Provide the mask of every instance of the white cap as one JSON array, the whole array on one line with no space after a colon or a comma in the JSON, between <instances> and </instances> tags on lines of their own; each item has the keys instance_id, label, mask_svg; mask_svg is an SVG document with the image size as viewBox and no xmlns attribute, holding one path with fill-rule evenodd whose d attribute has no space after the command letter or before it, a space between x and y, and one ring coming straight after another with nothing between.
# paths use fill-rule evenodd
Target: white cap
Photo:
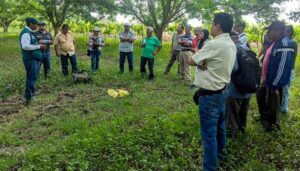
<instances>
[{"instance_id":1,"label":"white cap","mask_svg":"<svg viewBox=\"0 0 300 171\"><path fill-rule=\"evenodd\" d=\"M99 32L100 30L100 28L99 27L95 27L94 26L93 31L95 31Z\"/></svg>"},{"instance_id":2,"label":"white cap","mask_svg":"<svg viewBox=\"0 0 300 171\"><path fill-rule=\"evenodd\" d=\"M127 26L131 27L131 24L128 22L127 22L123 24L125 25L123 26Z\"/></svg>"}]
</instances>

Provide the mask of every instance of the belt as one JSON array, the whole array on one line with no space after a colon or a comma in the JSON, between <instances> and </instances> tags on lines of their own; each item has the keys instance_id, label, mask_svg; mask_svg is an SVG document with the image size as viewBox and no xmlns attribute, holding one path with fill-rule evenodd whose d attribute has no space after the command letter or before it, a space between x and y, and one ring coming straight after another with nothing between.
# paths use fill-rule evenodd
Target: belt
<instances>
[{"instance_id":1,"label":"belt","mask_svg":"<svg viewBox=\"0 0 300 171\"><path fill-rule=\"evenodd\" d=\"M185 50L180 50L183 51L193 51L189 49Z\"/></svg>"},{"instance_id":2,"label":"belt","mask_svg":"<svg viewBox=\"0 0 300 171\"><path fill-rule=\"evenodd\" d=\"M224 88L221 88L223 89L212 91L214 90L209 90L200 88L198 92L200 96L211 95L217 94L221 94L226 88L228 86L224 86Z\"/></svg>"}]
</instances>

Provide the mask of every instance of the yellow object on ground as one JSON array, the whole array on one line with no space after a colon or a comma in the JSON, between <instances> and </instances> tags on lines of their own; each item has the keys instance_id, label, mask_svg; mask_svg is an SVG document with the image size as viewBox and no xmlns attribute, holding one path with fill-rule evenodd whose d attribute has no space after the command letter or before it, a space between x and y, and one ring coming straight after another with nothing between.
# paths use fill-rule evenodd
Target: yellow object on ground
<instances>
[{"instance_id":1,"label":"yellow object on ground","mask_svg":"<svg viewBox=\"0 0 300 171\"><path fill-rule=\"evenodd\" d=\"M110 90L107 90L107 93L111 96L115 98L118 96L118 92L112 89L108 89Z\"/></svg>"},{"instance_id":2,"label":"yellow object on ground","mask_svg":"<svg viewBox=\"0 0 300 171\"><path fill-rule=\"evenodd\" d=\"M119 96L120 97L128 96L129 94L129 92L127 90L123 89L113 90L115 89L108 89L107 92L110 96L115 98Z\"/></svg>"},{"instance_id":3,"label":"yellow object on ground","mask_svg":"<svg viewBox=\"0 0 300 171\"><path fill-rule=\"evenodd\" d=\"M129 95L129 92L128 91L123 89L119 89L118 92L119 92L119 96L122 97Z\"/></svg>"}]
</instances>

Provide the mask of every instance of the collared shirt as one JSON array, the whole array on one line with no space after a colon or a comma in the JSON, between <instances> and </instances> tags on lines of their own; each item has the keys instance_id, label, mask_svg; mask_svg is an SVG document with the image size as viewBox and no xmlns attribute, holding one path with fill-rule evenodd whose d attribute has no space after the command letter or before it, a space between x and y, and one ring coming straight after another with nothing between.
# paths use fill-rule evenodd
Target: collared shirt
<instances>
[{"instance_id":1,"label":"collared shirt","mask_svg":"<svg viewBox=\"0 0 300 171\"><path fill-rule=\"evenodd\" d=\"M46 42L48 43L44 43L46 44L46 49L43 49L42 52L49 52L50 50L50 43L48 42L46 41L52 41L52 37L51 33L47 31L44 33L43 32L39 30L40 31L38 31L34 33L35 35L39 41L41 40Z\"/></svg>"},{"instance_id":2,"label":"collared shirt","mask_svg":"<svg viewBox=\"0 0 300 171\"><path fill-rule=\"evenodd\" d=\"M192 50L192 42L193 38L192 34L186 34L182 35L179 39L179 41L182 41L187 42L187 45L180 45L181 50Z\"/></svg>"},{"instance_id":3,"label":"collared shirt","mask_svg":"<svg viewBox=\"0 0 300 171\"><path fill-rule=\"evenodd\" d=\"M89 45L91 51L92 50L101 51L101 46L105 45L104 44L104 38L101 36L97 36L97 37L93 35L90 35L88 38L88 43L91 44L96 43L101 45L99 46Z\"/></svg>"},{"instance_id":4,"label":"collared shirt","mask_svg":"<svg viewBox=\"0 0 300 171\"><path fill-rule=\"evenodd\" d=\"M199 78L196 77L200 76L198 74L198 72L201 72L201 68L200 70L199 66L196 66L195 74L195 78L193 84L194 85L198 87L200 87ZM209 41L208 39L204 41L203 44L202 48L206 45L205 44ZM200 48L199 50L197 46L197 51L196 52L200 50L201 50Z\"/></svg>"},{"instance_id":5,"label":"collared shirt","mask_svg":"<svg viewBox=\"0 0 300 171\"><path fill-rule=\"evenodd\" d=\"M201 88L214 91L223 89L231 80L231 75L233 67L235 62L237 49L235 45L231 39L228 33L224 33L207 42L202 49L195 54L192 57L196 64L200 66L204 64L207 66L207 70L198 70L196 78Z\"/></svg>"},{"instance_id":6,"label":"collared shirt","mask_svg":"<svg viewBox=\"0 0 300 171\"><path fill-rule=\"evenodd\" d=\"M239 41L244 45L242 46L246 47L248 43L248 38L245 33L241 33L239 36Z\"/></svg>"},{"instance_id":7,"label":"collared shirt","mask_svg":"<svg viewBox=\"0 0 300 171\"><path fill-rule=\"evenodd\" d=\"M40 45L31 45L31 41L32 37L30 36L34 36L33 34L31 35L28 33L24 33L21 38L21 45L23 50L31 51L34 50L40 49ZM31 32L33 31L27 26L25 28L29 30Z\"/></svg>"},{"instance_id":8,"label":"collared shirt","mask_svg":"<svg viewBox=\"0 0 300 171\"><path fill-rule=\"evenodd\" d=\"M143 43L145 46L142 51L142 57L149 58L154 58L154 55L153 54L157 48L161 48L161 43L156 36L151 36L153 37L146 37L143 39Z\"/></svg>"},{"instance_id":9,"label":"collared shirt","mask_svg":"<svg viewBox=\"0 0 300 171\"><path fill-rule=\"evenodd\" d=\"M172 50L181 50L181 47L178 43L179 38L184 35L182 34L174 33L172 40Z\"/></svg>"},{"instance_id":10,"label":"collared shirt","mask_svg":"<svg viewBox=\"0 0 300 171\"><path fill-rule=\"evenodd\" d=\"M71 32L68 32L67 35L65 35L61 33L57 34L54 41L54 45L58 45L59 49L59 53L63 55L67 55L72 56L75 54L75 50L74 39Z\"/></svg>"},{"instance_id":11,"label":"collared shirt","mask_svg":"<svg viewBox=\"0 0 300 171\"><path fill-rule=\"evenodd\" d=\"M133 43L127 42L120 42L120 43L119 47L121 52L133 52ZM122 39L129 39L134 40L136 39L135 34L134 32L130 31L128 33L124 32L120 33L119 38Z\"/></svg>"}]
</instances>

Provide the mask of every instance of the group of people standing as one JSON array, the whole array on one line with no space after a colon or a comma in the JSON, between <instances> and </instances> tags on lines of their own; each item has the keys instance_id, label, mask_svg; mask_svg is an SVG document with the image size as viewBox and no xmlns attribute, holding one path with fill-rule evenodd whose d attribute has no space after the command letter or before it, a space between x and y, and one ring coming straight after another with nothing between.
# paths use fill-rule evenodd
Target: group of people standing
<instances>
[{"instance_id":1,"label":"group of people standing","mask_svg":"<svg viewBox=\"0 0 300 171\"><path fill-rule=\"evenodd\" d=\"M207 171L216 170L225 159L226 138L227 134L233 137L239 132L245 133L247 114L252 93L241 89L233 80L241 71L245 65L241 61L246 57L250 59L249 55L254 53L250 47L247 36L244 32L245 24L241 23L234 25L233 17L226 13L217 13L214 17L210 31L206 29L194 28L195 38L192 34L192 27L179 25L176 32L173 36L169 62L164 72L166 76L176 61L178 61L178 77L184 80L194 88L199 88L194 97L194 101L198 104L199 110L201 133L204 149L203 169ZM268 31L260 55L261 68L257 69L261 75L258 82L256 95L262 125L266 131L278 130L280 109L283 113L288 111L288 99L290 82L294 75L295 60L297 55L297 43L292 39L294 32L291 26L286 27L283 22L275 21L265 29ZM54 44L56 55L61 57L62 73L68 77L68 59L72 66L72 72L78 72L77 62L75 52L76 44L67 24L62 25L62 30L53 41L50 33L46 31L46 23L39 23L35 18L26 18L27 25L20 34L20 40L24 65L26 70L26 83L25 98L29 102L35 93L34 87L41 61L45 68L44 72L46 79L50 75L50 44ZM147 36L141 42L142 52L141 56L140 71L142 75L146 76L146 64L148 64L149 71L148 80L154 80L154 61L162 46L157 37L153 35L153 27L147 27ZM127 57L129 72L133 73L134 66L133 45L136 38L135 33L131 31L131 23L124 23L124 31L119 35L120 43L119 47L120 55L119 66L120 74L124 73L124 66ZM91 68L93 73L98 72L101 53L101 49L104 45L104 39L99 33L99 28L95 27L92 34L88 38L88 52L91 58ZM195 66L195 78L192 83L190 66ZM33 33L37 28L37 24L40 24L39 31ZM255 53L253 61L258 60ZM213 37L210 41L209 34Z\"/></svg>"}]
</instances>

